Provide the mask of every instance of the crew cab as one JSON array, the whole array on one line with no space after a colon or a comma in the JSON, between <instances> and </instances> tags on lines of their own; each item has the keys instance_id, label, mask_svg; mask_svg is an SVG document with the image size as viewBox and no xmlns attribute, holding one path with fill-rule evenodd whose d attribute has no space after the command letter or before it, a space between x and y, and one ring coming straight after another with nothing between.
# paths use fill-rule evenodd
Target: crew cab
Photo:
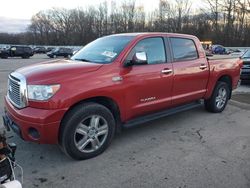
<instances>
[{"instance_id":1,"label":"crew cab","mask_svg":"<svg viewBox=\"0 0 250 188\"><path fill-rule=\"evenodd\" d=\"M9 127L25 140L45 144L59 144L66 154L77 160L86 159L97 156L107 148L116 132L120 131L122 127L128 127L185 110L199 106L204 103L205 109L214 113L219 113L223 111L231 97L232 90L236 88L239 80L242 63L241 59L219 59L207 60L202 46L197 37L190 35L167 33L132 33L128 34L118 34L102 37L88 44L68 60L53 60L18 69L9 75L8 92L5 98L5 107L4 124Z\"/></svg>"}]
</instances>

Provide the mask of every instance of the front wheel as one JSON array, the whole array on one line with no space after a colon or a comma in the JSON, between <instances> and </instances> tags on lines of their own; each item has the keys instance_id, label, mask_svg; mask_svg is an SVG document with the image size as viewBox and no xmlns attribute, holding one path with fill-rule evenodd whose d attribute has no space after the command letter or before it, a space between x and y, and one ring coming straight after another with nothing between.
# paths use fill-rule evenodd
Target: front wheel
<instances>
[{"instance_id":1,"label":"front wheel","mask_svg":"<svg viewBox=\"0 0 250 188\"><path fill-rule=\"evenodd\" d=\"M63 150L66 154L74 159L81 160L91 158L96 156L100 154L107 148L111 141L114 135L115 125L115 121L113 116L111 112L104 106L99 104L93 103L86 103L76 107L71 111L67 115L62 123L62 126L60 138L60 142Z\"/></svg>"},{"instance_id":2,"label":"front wheel","mask_svg":"<svg viewBox=\"0 0 250 188\"><path fill-rule=\"evenodd\" d=\"M211 111L209 112L217 113L222 112L225 108L229 99L230 94L230 90L228 84L224 82L220 82L219 80L216 85L212 94L211 98L207 100L205 100L205 106L206 110Z\"/></svg>"}]
</instances>

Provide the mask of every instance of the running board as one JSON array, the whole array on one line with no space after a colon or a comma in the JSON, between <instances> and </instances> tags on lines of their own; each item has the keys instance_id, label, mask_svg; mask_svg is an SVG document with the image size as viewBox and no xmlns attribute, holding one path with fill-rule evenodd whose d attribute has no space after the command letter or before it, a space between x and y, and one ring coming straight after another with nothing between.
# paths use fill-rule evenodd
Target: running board
<instances>
[{"instance_id":1,"label":"running board","mask_svg":"<svg viewBox=\"0 0 250 188\"><path fill-rule=\"evenodd\" d=\"M187 104L176 107L162 111L147 115L138 117L123 124L123 127L127 128L132 127L136 125L141 124L158 119L164 117L168 116L181 112L185 111L202 106L203 104L200 100L198 101Z\"/></svg>"}]
</instances>

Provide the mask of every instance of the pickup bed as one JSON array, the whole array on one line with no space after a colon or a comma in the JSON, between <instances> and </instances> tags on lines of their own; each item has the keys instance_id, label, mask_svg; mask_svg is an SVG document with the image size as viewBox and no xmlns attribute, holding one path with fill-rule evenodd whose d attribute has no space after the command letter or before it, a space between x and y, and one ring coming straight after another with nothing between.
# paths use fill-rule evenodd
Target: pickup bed
<instances>
[{"instance_id":1,"label":"pickup bed","mask_svg":"<svg viewBox=\"0 0 250 188\"><path fill-rule=\"evenodd\" d=\"M238 59L217 59L207 60L205 53L199 40L194 36L181 34L163 33L129 33L127 34L118 34L100 38L87 45L73 56L70 60L55 60L21 68L10 74L8 84L8 92L5 98L5 107L4 124L9 127L25 140L47 144L59 144L65 153L75 159L87 159L99 155L108 147L115 133L120 131L122 127L127 127L131 126L195 107L203 102L206 109L211 112L218 113L223 111L231 97L232 90L236 88L240 77L240 70L242 66L242 61Z\"/></svg>"}]
</instances>

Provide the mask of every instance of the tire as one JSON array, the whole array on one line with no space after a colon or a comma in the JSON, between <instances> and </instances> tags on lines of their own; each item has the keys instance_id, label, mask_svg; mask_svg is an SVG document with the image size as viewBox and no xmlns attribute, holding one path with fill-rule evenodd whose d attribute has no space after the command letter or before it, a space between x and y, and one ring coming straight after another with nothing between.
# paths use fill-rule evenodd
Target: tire
<instances>
[{"instance_id":1,"label":"tire","mask_svg":"<svg viewBox=\"0 0 250 188\"><path fill-rule=\"evenodd\" d=\"M229 99L230 94L230 90L228 84L224 82L220 82L219 80L216 85L212 94L211 98L207 100L206 99L204 103L207 111L215 113L219 113L223 111L225 108Z\"/></svg>"},{"instance_id":2,"label":"tire","mask_svg":"<svg viewBox=\"0 0 250 188\"><path fill-rule=\"evenodd\" d=\"M30 56L26 54L21 57L24 59L29 59L30 57Z\"/></svg>"},{"instance_id":3,"label":"tire","mask_svg":"<svg viewBox=\"0 0 250 188\"><path fill-rule=\"evenodd\" d=\"M54 55L51 57L55 58L58 56Z\"/></svg>"},{"instance_id":4,"label":"tire","mask_svg":"<svg viewBox=\"0 0 250 188\"><path fill-rule=\"evenodd\" d=\"M70 58L72 56L68 54L69 55L65 55L64 58Z\"/></svg>"},{"instance_id":5,"label":"tire","mask_svg":"<svg viewBox=\"0 0 250 188\"><path fill-rule=\"evenodd\" d=\"M76 160L82 160L92 158L104 152L111 142L115 132L115 121L112 113L105 106L95 103L85 103L77 106L68 113L62 122L60 131L59 142L65 154Z\"/></svg>"}]
</instances>

